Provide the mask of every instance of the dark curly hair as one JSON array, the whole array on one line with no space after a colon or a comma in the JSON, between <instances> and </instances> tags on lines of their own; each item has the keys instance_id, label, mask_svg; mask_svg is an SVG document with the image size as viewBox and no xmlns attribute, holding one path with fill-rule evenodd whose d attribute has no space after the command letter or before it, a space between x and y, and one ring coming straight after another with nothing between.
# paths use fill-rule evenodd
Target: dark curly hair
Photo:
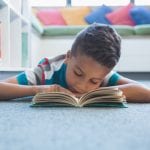
<instances>
[{"instance_id":1,"label":"dark curly hair","mask_svg":"<svg viewBox=\"0 0 150 150\"><path fill-rule=\"evenodd\" d=\"M79 53L82 55L83 54L84 54L91 57L95 60L100 64L109 68L113 68L117 63L119 60L121 52L121 39L120 37L114 29L108 25L104 25L96 23L90 25L77 34L76 38L72 46L71 51L72 55L75 56Z\"/></svg>"}]
</instances>

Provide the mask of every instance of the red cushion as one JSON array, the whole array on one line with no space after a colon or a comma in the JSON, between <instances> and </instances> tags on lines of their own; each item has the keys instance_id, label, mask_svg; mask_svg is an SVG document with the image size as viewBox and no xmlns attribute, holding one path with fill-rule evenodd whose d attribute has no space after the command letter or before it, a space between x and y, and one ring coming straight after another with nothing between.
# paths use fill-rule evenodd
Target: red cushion
<instances>
[{"instance_id":1,"label":"red cushion","mask_svg":"<svg viewBox=\"0 0 150 150\"><path fill-rule=\"evenodd\" d=\"M129 4L126 6L119 8L116 10L112 12L107 14L106 17L112 24L121 25L129 25L133 26L135 25L131 17L130 16L129 11L130 13L130 11L134 6L134 5L130 3L131 4Z\"/></svg>"},{"instance_id":2,"label":"red cushion","mask_svg":"<svg viewBox=\"0 0 150 150\"><path fill-rule=\"evenodd\" d=\"M66 25L66 24L62 16L60 11L57 9L49 9L47 10L41 10L36 13L38 14L36 14L39 19L43 24L44 25Z\"/></svg>"}]
</instances>

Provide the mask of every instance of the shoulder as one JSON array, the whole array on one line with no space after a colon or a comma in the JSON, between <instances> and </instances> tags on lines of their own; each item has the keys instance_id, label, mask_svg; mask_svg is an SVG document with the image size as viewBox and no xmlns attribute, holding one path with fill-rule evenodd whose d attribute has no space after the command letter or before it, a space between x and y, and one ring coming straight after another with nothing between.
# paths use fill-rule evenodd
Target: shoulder
<instances>
[{"instance_id":1,"label":"shoulder","mask_svg":"<svg viewBox=\"0 0 150 150\"><path fill-rule=\"evenodd\" d=\"M37 66L37 67L34 68L34 72L44 72L46 75L48 72L52 72L57 70L60 69L65 60L66 55L60 55L56 57L49 59L51 58L45 58L41 59Z\"/></svg>"},{"instance_id":2,"label":"shoulder","mask_svg":"<svg viewBox=\"0 0 150 150\"><path fill-rule=\"evenodd\" d=\"M48 58L44 58L41 60L36 68L34 68L34 73L38 75L39 76L44 76L44 79L48 79L52 77L53 73L61 68L65 60L65 55L60 55L51 59Z\"/></svg>"},{"instance_id":3,"label":"shoulder","mask_svg":"<svg viewBox=\"0 0 150 150\"><path fill-rule=\"evenodd\" d=\"M45 58L41 59L39 63L38 62L38 67L41 67L46 70L50 70L51 69L51 65L55 66L56 67L61 65L62 63L63 62L64 62L66 55L61 55L57 56L53 58L49 59L51 58Z\"/></svg>"},{"instance_id":4,"label":"shoulder","mask_svg":"<svg viewBox=\"0 0 150 150\"><path fill-rule=\"evenodd\" d=\"M114 71L111 71L105 78L102 84L102 86L113 86L126 84L133 83L137 83L137 82L126 77L125 77Z\"/></svg>"},{"instance_id":5,"label":"shoulder","mask_svg":"<svg viewBox=\"0 0 150 150\"><path fill-rule=\"evenodd\" d=\"M111 71L105 78L103 82L102 86L114 86L118 84L116 83L120 80L121 76L120 74L114 71Z\"/></svg>"},{"instance_id":6,"label":"shoulder","mask_svg":"<svg viewBox=\"0 0 150 150\"><path fill-rule=\"evenodd\" d=\"M51 59L47 58L45 58L41 59L37 66L33 69L29 70L27 70L24 72L18 75L17 78L18 83L21 84L36 85L45 84L45 82L46 80L51 78L53 75L55 71L59 70L62 66L64 62L65 58L65 55L60 55Z\"/></svg>"}]
</instances>

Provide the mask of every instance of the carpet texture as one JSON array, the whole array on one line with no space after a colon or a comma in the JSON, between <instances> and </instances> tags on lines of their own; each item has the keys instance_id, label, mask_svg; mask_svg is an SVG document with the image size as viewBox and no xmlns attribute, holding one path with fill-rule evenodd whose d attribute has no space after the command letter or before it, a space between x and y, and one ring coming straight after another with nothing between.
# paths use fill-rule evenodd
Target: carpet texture
<instances>
[{"instance_id":1,"label":"carpet texture","mask_svg":"<svg viewBox=\"0 0 150 150\"><path fill-rule=\"evenodd\" d=\"M0 150L33 150L48 149L59 150L64 149L68 150L72 149L75 150L77 149L82 150L84 149L89 150L93 149L114 150L118 149L121 150L148 150L150 147L150 104L129 104L129 108L33 108L29 107L30 102L20 101L15 101L11 102L0 102Z\"/></svg>"},{"instance_id":2,"label":"carpet texture","mask_svg":"<svg viewBox=\"0 0 150 150\"><path fill-rule=\"evenodd\" d=\"M150 104L128 104L128 108L62 108L34 108L30 107L30 98L28 99L19 99L5 102L3 101L0 102L0 150L44 150L48 149L55 150L85 150L83 149L90 150L135 150L150 150ZM150 86L150 81L142 81L149 86Z\"/></svg>"}]
</instances>

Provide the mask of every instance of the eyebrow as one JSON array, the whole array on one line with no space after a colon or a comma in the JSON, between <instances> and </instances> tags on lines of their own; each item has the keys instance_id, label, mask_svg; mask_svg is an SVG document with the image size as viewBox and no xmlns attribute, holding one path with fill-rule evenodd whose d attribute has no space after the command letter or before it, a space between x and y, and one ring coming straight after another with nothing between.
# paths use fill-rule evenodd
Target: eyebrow
<instances>
[{"instance_id":1,"label":"eyebrow","mask_svg":"<svg viewBox=\"0 0 150 150\"><path fill-rule=\"evenodd\" d=\"M80 70L83 74L85 74L83 70L78 66L76 64L76 68ZM91 79L98 80L103 80L100 78L93 78Z\"/></svg>"}]
</instances>

